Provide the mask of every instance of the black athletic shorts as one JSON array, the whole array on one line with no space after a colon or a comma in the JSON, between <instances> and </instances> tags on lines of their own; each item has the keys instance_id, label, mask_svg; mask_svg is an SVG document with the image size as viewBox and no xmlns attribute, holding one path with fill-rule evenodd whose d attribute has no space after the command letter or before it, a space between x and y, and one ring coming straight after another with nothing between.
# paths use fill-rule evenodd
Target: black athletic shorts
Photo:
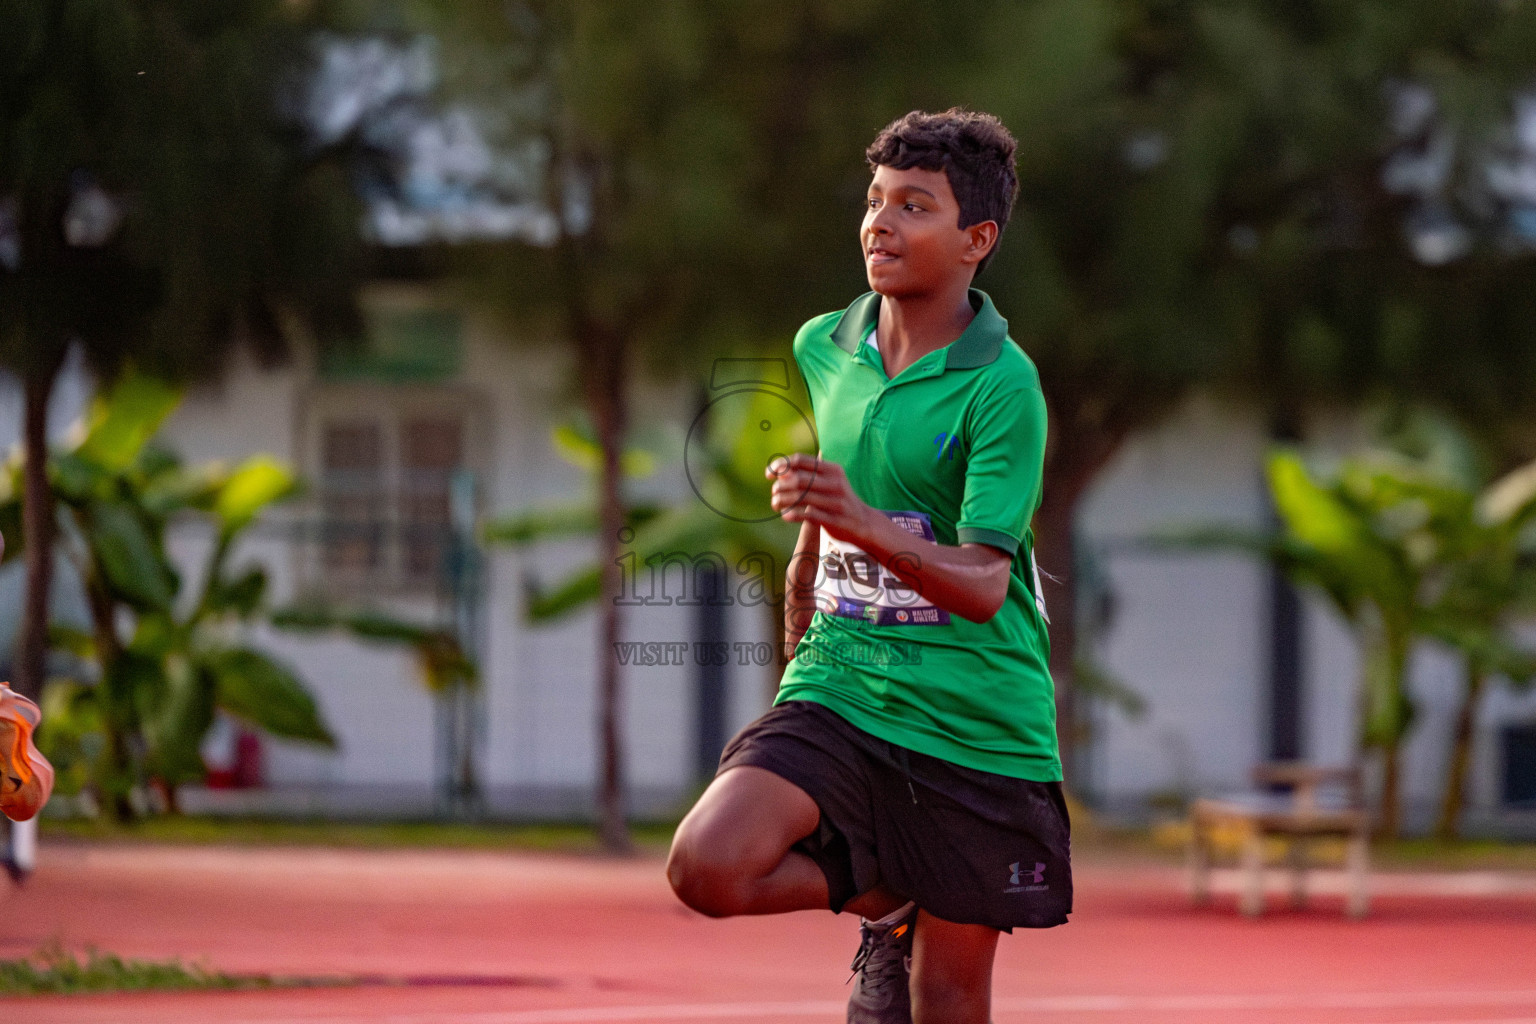
<instances>
[{"instance_id":1,"label":"black athletic shorts","mask_svg":"<svg viewBox=\"0 0 1536 1024\"><path fill-rule=\"evenodd\" d=\"M880 882L941 919L1011 931L1014 927L1043 928L1064 924L1072 908L1069 819L1060 783L1024 780L967 768L878 739L815 702L791 701L778 705L734 736L723 752L717 774L738 766L755 766L773 772L807 792L821 809L819 828L793 847L815 860L827 878L833 912Z\"/></svg>"}]
</instances>

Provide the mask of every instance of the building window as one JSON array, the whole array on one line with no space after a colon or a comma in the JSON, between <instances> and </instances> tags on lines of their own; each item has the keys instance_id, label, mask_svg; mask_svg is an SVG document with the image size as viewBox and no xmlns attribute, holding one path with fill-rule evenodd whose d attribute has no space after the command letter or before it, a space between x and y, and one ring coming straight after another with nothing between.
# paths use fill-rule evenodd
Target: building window
<instances>
[{"instance_id":1,"label":"building window","mask_svg":"<svg viewBox=\"0 0 1536 1024\"><path fill-rule=\"evenodd\" d=\"M310 520L303 569L307 589L336 594L440 593L450 586L454 489L460 476L476 477L476 433L484 418L474 396L452 389L322 388L308 402L306 429L313 497L304 516Z\"/></svg>"},{"instance_id":2,"label":"building window","mask_svg":"<svg viewBox=\"0 0 1536 1024\"><path fill-rule=\"evenodd\" d=\"M1502 771L1501 801L1506 807L1536 809L1536 724L1506 725L1502 731Z\"/></svg>"},{"instance_id":3,"label":"building window","mask_svg":"<svg viewBox=\"0 0 1536 1024\"><path fill-rule=\"evenodd\" d=\"M322 557L327 573L341 574L344 578L361 580L378 573L383 566L385 522L377 516L387 492L382 425L378 421L356 418L342 418L323 423L319 480L320 505L323 527Z\"/></svg>"},{"instance_id":4,"label":"building window","mask_svg":"<svg viewBox=\"0 0 1536 1024\"><path fill-rule=\"evenodd\" d=\"M439 415L407 418L401 424L401 471L399 497L399 519L402 531L401 544L403 571L407 579L415 581L438 580L447 569L448 543L451 539L452 517L452 487L455 474L464 468L463 448L464 426L460 419Z\"/></svg>"}]
</instances>

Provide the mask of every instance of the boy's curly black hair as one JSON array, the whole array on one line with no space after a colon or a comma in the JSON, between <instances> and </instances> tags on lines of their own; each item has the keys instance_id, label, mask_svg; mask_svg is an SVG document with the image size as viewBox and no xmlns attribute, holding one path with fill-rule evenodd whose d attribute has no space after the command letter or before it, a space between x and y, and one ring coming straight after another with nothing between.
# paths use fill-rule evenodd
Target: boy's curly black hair
<instances>
[{"instance_id":1,"label":"boy's curly black hair","mask_svg":"<svg viewBox=\"0 0 1536 1024\"><path fill-rule=\"evenodd\" d=\"M1017 141L995 115L954 107L939 113L913 111L885 126L865 152L871 171L881 165L903 170L915 167L931 171L944 171L960 207L959 229L989 220L997 222L1000 236L1008 222L1019 187L1014 163ZM996 252L996 245L977 266L978 275Z\"/></svg>"}]
</instances>

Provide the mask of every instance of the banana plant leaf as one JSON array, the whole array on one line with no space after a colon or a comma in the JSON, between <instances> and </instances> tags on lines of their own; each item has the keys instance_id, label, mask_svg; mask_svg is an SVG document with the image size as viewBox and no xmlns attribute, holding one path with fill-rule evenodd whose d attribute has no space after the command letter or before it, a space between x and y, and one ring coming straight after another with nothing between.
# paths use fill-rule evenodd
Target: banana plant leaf
<instances>
[{"instance_id":1,"label":"banana plant leaf","mask_svg":"<svg viewBox=\"0 0 1536 1024\"><path fill-rule=\"evenodd\" d=\"M143 467L143 481L137 490L137 499L143 509L163 523L178 513L189 511L205 512L210 510L226 476L224 469L217 464L188 468L172 463L151 471Z\"/></svg>"},{"instance_id":2,"label":"banana plant leaf","mask_svg":"<svg viewBox=\"0 0 1536 1024\"><path fill-rule=\"evenodd\" d=\"M1408 637L1381 631L1366 639L1362 652L1362 718L1360 724L1361 740L1367 746L1388 746L1406 733L1417 716L1417 707L1407 695L1404 676L1407 657Z\"/></svg>"},{"instance_id":3,"label":"banana plant leaf","mask_svg":"<svg viewBox=\"0 0 1536 1024\"><path fill-rule=\"evenodd\" d=\"M173 785L202 779L205 771L200 748L202 739L213 723L215 707L215 685L211 675L182 655L168 657L157 663L164 681L161 693L151 706L140 710L142 734L147 746L145 766L147 773Z\"/></svg>"},{"instance_id":4,"label":"banana plant leaf","mask_svg":"<svg viewBox=\"0 0 1536 1024\"><path fill-rule=\"evenodd\" d=\"M347 632L362 639L391 643L414 644L432 632L431 628L407 621L373 609L352 609L339 607L320 602L306 602L275 610L271 616L272 625L292 631L318 633L336 630Z\"/></svg>"},{"instance_id":5,"label":"banana plant leaf","mask_svg":"<svg viewBox=\"0 0 1536 1024\"><path fill-rule=\"evenodd\" d=\"M267 574L263 568L253 567L233 579L227 580L217 575L210 581L205 599L205 609L213 614L232 614L242 619L247 619L255 615L264 602L269 583Z\"/></svg>"},{"instance_id":6,"label":"banana plant leaf","mask_svg":"<svg viewBox=\"0 0 1536 1024\"><path fill-rule=\"evenodd\" d=\"M1365 511L1344 501L1340 495L1314 481L1295 452L1278 452L1269 459L1268 474L1272 495L1289 536L1327 565L1329 577L1347 582L1347 590L1340 589L1345 604L1356 609L1360 600L1373 599L1387 606L1407 607L1414 599L1413 584L1402 559L1385 541L1373 534Z\"/></svg>"},{"instance_id":7,"label":"banana plant leaf","mask_svg":"<svg viewBox=\"0 0 1536 1024\"><path fill-rule=\"evenodd\" d=\"M1479 521L1487 525L1507 525L1517 530L1536 516L1536 459L1506 474L1488 487L1478 496L1476 508Z\"/></svg>"},{"instance_id":8,"label":"banana plant leaf","mask_svg":"<svg viewBox=\"0 0 1536 1024\"><path fill-rule=\"evenodd\" d=\"M113 591L132 607L154 611L169 610L179 586L178 577L157 541L132 505L125 501L103 501L94 506L86 522L87 540L106 581Z\"/></svg>"},{"instance_id":9,"label":"banana plant leaf","mask_svg":"<svg viewBox=\"0 0 1536 1024\"><path fill-rule=\"evenodd\" d=\"M430 692L441 693L462 686L470 689L478 685L479 675L477 664L463 650L456 636L445 630L435 630L427 633L414 644L424 684Z\"/></svg>"},{"instance_id":10,"label":"banana plant leaf","mask_svg":"<svg viewBox=\"0 0 1536 1024\"><path fill-rule=\"evenodd\" d=\"M1513 643L1508 635L1484 622L1472 621L1458 621L1449 616L1440 616L1426 623L1424 627L1425 634L1472 659L1487 672L1503 678L1518 689L1525 689L1536 683L1536 653Z\"/></svg>"},{"instance_id":11,"label":"banana plant leaf","mask_svg":"<svg viewBox=\"0 0 1536 1024\"><path fill-rule=\"evenodd\" d=\"M573 574L551 590L533 589L527 596L525 610L529 620L535 622L553 621L580 609L598 600L601 594L601 573L598 567L589 567Z\"/></svg>"},{"instance_id":12,"label":"banana plant leaf","mask_svg":"<svg viewBox=\"0 0 1536 1024\"><path fill-rule=\"evenodd\" d=\"M109 391L94 401L85 421L85 436L74 452L74 456L107 472L123 472L134 463L182 398L182 390L159 379L134 372L122 375Z\"/></svg>"},{"instance_id":13,"label":"banana plant leaf","mask_svg":"<svg viewBox=\"0 0 1536 1024\"><path fill-rule=\"evenodd\" d=\"M204 664L214 683L215 703L224 711L276 736L312 743L334 749L339 744L323 720L316 702L293 671L269 655L247 648L236 647L215 652L207 657Z\"/></svg>"},{"instance_id":14,"label":"banana plant leaf","mask_svg":"<svg viewBox=\"0 0 1536 1024\"><path fill-rule=\"evenodd\" d=\"M710 405L702 438L690 435L685 469L697 495L675 506L639 505L629 510L628 524L634 535L623 547L628 572L661 573L660 562L680 558L691 564L714 555L743 573L777 577L793 547L796 528L779 520L769 505L770 484L763 472L773 457L814 447L814 432L805 416L790 402L775 393L760 389L737 392ZM490 523L481 534L487 542L525 546L549 540L594 535L599 526L596 502L588 501L526 511ZM602 574L599 565L587 564L549 588L530 588L525 604L525 615L534 622L554 620L586 607L600 598ZM569 462L596 472L601 451L592 437L571 426L554 431L554 447ZM765 595L776 594L780 580L755 580ZM759 552L768 558L748 559Z\"/></svg>"},{"instance_id":15,"label":"banana plant leaf","mask_svg":"<svg viewBox=\"0 0 1536 1024\"><path fill-rule=\"evenodd\" d=\"M258 456L230 469L218 462L187 468L176 455L151 440L181 396L178 389L131 372L95 401L68 443L50 452L48 465L64 537L92 593L93 632L56 626L51 645L79 662L69 701L92 710L73 717L98 724L70 740L60 726L60 751L115 799L153 778L172 786L203 777L200 745L219 708L275 735L335 747L335 739L299 678L283 663L247 647L229 646L230 626L258 619L263 613L268 583L266 572L256 565L231 574L225 564L240 535L261 512L297 489L294 473L271 457ZM217 527L218 541L202 568L203 586L197 602L178 601L184 585L166 550L165 533L173 519L192 512ZM0 529L20 520L21 492L20 461L15 452L0 469ZM433 668L441 679L465 672L446 651L435 651ZM21 551L19 531L9 556ZM113 643L99 643L110 631ZM94 741L95 755L83 750Z\"/></svg>"},{"instance_id":16,"label":"banana plant leaf","mask_svg":"<svg viewBox=\"0 0 1536 1024\"><path fill-rule=\"evenodd\" d=\"M423 683L430 691L437 692L459 685L474 687L479 683L479 667L451 631L439 626L427 626L405 620L374 609L349 609L318 602L305 602L274 611L271 616L271 624L291 631L307 633L344 632L363 640L409 647L415 655Z\"/></svg>"},{"instance_id":17,"label":"banana plant leaf","mask_svg":"<svg viewBox=\"0 0 1536 1024\"><path fill-rule=\"evenodd\" d=\"M1330 560L1286 535L1232 526L1210 526L1160 531L1145 538L1144 543L1151 550L1231 551L1269 560L1295 583L1314 586L1330 600L1343 618L1354 622L1360 611L1360 603L1347 578L1340 573Z\"/></svg>"},{"instance_id":18,"label":"banana plant leaf","mask_svg":"<svg viewBox=\"0 0 1536 1024\"><path fill-rule=\"evenodd\" d=\"M1082 694L1116 707L1132 720L1142 719L1147 711L1147 703L1144 697L1119 678L1106 670L1095 659L1080 657L1074 663L1074 683Z\"/></svg>"},{"instance_id":19,"label":"banana plant leaf","mask_svg":"<svg viewBox=\"0 0 1536 1024\"><path fill-rule=\"evenodd\" d=\"M583 425L566 424L555 427L551 433L552 446L558 455L573 466L595 473L600 469L603 456L602 449L594 433ZM622 475L633 478L645 478L656 471L656 457L648 450L636 447L628 447L620 453L620 466Z\"/></svg>"},{"instance_id":20,"label":"banana plant leaf","mask_svg":"<svg viewBox=\"0 0 1536 1024\"><path fill-rule=\"evenodd\" d=\"M547 541L595 535L599 527L599 517L595 502L588 501L528 509L489 521L481 528L481 539L488 544L499 544L516 547L535 544ZM665 511L661 506L647 503L638 503L626 509L627 516L626 525L636 530Z\"/></svg>"},{"instance_id":21,"label":"banana plant leaf","mask_svg":"<svg viewBox=\"0 0 1536 1024\"><path fill-rule=\"evenodd\" d=\"M49 626L49 644L51 649L61 651L82 661L94 660L96 656L96 646L94 637L88 631L64 624L54 623Z\"/></svg>"},{"instance_id":22,"label":"banana plant leaf","mask_svg":"<svg viewBox=\"0 0 1536 1024\"><path fill-rule=\"evenodd\" d=\"M663 571L662 561L681 560L691 567L702 558L718 555L725 565L747 573L771 571L775 579L762 581L766 590L775 591L793 543L793 529L780 522L745 522L729 519L700 504L659 514L637 531L631 543L625 546L626 556L634 556L625 571L645 574L647 579L658 578ZM551 589L533 589L526 598L525 613L531 622L553 621L585 607L600 597L601 567L589 564L573 573ZM631 581L648 595L654 588L649 582ZM771 556L759 561L746 561L748 556L761 553Z\"/></svg>"},{"instance_id":23,"label":"banana plant leaf","mask_svg":"<svg viewBox=\"0 0 1536 1024\"><path fill-rule=\"evenodd\" d=\"M127 650L141 657L159 662L192 649L196 631L195 624L182 625L168 612L139 614L133 633L127 645Z\"/></svg>"},{"instance_id":24,"label":"banana plant leaf","mask_svg":"<svg viewBox=\"0 0 1536 1024\"><path fill-rule=\"evenodd\" d=\"M93 780L104 775L105 725L98 703L98 688L70 678L54 678L45 685L40 703L43 716L43 725L36 736L39 749L56 769L55 790L56 794L71 795L79 793Z\"/></svg>"},{"instance_id":25,"label":"banana plant leaf","mask_svg":"<svg viewBox=\"0 0 1536 1024\"><path fill-rule=\"evenodd\" d=\"M212 509L220 521L222 534L231 535L246 527L253 519L270 505L294 494L298 487L297 478L287 466L267 456L257 456L245 461L233 471L217 490Z\"/></svg>"},{"instance_id":26,"label":"banana plant leaf","mask_svg":"<svg viewBox=\"0 0 1536 1024\"><path fill-rule=\"evenodd\" d=\"M58 499L69 505L82 506L94 500L106 500L112 497L116 478L114 473L75 452L62 452L51 455L47 468L50 486Z\"/></svg>"}]
</instances>

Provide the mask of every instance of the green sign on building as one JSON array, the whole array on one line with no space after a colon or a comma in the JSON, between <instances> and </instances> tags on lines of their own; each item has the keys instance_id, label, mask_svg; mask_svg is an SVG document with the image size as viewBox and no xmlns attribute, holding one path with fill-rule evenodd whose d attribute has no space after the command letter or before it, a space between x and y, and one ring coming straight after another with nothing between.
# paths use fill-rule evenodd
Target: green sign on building
<instances>
[{"instance_id":1,"label":"green sign on building","mask_svg":"<svg viewBox=\"0 0 1536 1024\"><path fill-rule=\"evenodd\" d=\"M457 377L462 361L463 337L463 317L456 311L437 309L415 309L379 312L368 315L368 335L354 345L328 347L321 350L318 369L321 379L329 382L438 383Z\"/></svg>"}]
</instances>

